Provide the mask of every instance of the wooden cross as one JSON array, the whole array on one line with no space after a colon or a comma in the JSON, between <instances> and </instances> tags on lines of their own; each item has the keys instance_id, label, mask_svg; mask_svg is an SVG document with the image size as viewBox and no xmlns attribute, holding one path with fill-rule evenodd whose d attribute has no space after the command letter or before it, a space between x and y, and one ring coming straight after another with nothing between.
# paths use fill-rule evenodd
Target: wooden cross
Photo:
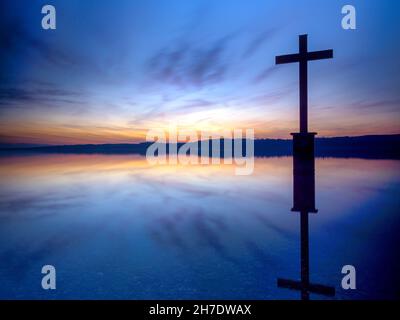
<instances>
[{"instance_id":1,"label":"wooden cross","mask_svg":"<svg viewBox=\"0 0 400 320\"><path fill-rule=\"evenodd\" d=\"M333 58L333 50L327 50L311 52L308 52L307 43L307 34L299 36L299 53L286 55L276 56L276 64L283 64L290 63L299 62L299 71L300 93L300 133L308 133L308 117L307 113L308 105L308 61Z\"/></svg>"}]
</instances>

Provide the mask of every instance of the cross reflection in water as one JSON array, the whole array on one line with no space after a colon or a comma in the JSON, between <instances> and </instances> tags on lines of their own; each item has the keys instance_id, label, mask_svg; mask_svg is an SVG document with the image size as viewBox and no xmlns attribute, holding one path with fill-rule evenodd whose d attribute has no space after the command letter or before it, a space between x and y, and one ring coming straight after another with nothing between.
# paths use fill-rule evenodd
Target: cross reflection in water
<instances>
[{"instance_id":1,"label":"cross reflection in water","mask_svg":"<svg viewBox=\"0 0 400 320\"><path fill-rule=\"evenodd\" d=\"M330 296L335 296L335 288L333 287L311 283L309 277L309 237L308 214L311 213L315 214L319 211L315 207L315 159L314 155L296 154L295 151L293 158L293 207L291 211L300 213L300 223L301 263L301 281L278 278L277 283L278 287L301 291L301 300L309 300L310 293L315 293Z\"/></svg>"}]
</instances>

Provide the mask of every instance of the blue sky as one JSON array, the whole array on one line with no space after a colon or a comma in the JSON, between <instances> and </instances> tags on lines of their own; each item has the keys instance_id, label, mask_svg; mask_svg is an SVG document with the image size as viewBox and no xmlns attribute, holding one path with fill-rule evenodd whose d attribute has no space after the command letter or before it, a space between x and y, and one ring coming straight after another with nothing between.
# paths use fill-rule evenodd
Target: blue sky
<instances>
[{"instance_id":1,"label":"blue sky","mask_svg":"<svg viewBox=\"0 0 400 320\"><path fill-rule=\"evenodd\" d=\"M215 131L240 128L255 128L256 137L287 138L298 129L298 66L293 64L274 66L274 55L298 52L298 34L308 33L310 50L334 49L334 59L311 62L309 66L309 108L310 128L321 136L333 136L390 133L400 133L400 80L399 3L387 0L337 1L259 1L255 0L183 1L178 0L116 1L23 1L3 1L0 5L0 142L46 143L50 144L128 142L143 141L148 129L166 128L173 123L179 127ZM41 9L44 4L53 4L57 11L57 30L41 29ZM346 4L353 4L357 11L357 30L341 29L341 7Z\"/></svg>"}]
</instances>

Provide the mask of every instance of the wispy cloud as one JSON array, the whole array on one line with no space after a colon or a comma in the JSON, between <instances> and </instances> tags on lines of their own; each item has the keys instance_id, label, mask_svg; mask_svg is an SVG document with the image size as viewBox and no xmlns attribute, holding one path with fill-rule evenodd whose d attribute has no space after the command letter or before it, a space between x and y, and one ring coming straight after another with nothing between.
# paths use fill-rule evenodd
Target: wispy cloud
<instances>
[{"instance_id":1,"label":"wispy cloud","mask_svg":"<svg viewBox=\"0 0 400 320\"><path fill-rule=\"evenodd\" d=\"M259 83L267 79L277 72L278 68L277 70L276 66L270 66L268 67L267 67L256 76L253 80L254 83Z\"/></svg>"},{"instance_id":2,"label":"wispy cloud","mask_svg":"<svg viewBox=\"0 0 400 320\"><path fill-rule=\"evenodd\" d=\"M164 48L151 58L148 63L150 73L154 79L174 85L183 88L192 86L195 87L200 87L219 82L223 80L229 67L228 62L223 58L232 37L226 36L208 45L200 45L184 43L178 44L171 48Z\"/></svg>"},{"instance_id":3,"label":"wispy cloud","mask_svg":"<svg viewBox=\"0 0 400 320\"><path fill-rule=\"evenodd\" d=\"M260 33L251 41L250 41L248 45L243 53L242 58L248 58L252 56L254 54L273 37L277 33L278 29L274 28L270 28L270 29L264 31Z\"/></svg>"},{"instance_id":4,"label":"wispy cloud","mask_svg":"<svg viewBox=\"0 0 400 320\"><path fill-rule=\"evenodd\" d=\"M1 57L5 59L5 55L19 55L28 51L32 51L36 53L47 62L61 68L91 66L93 64L87 59L74 53L69 52L58 46L51 45L42 38L36 37L26 30L18 23L13 23L12 25L5 23L0 23L0 52L2 52Z\"/></svg>"},{"instance_id":5,"label":"wispy cloud","mask_svg":"<svg viewBox=\"0 0 400 320\"><path fill-rule=\"evenodd\" d=\"M83 92L72 91L54 87L50 88L34 88L4 87L0 87L0 107L4 107L11 104L15 105L15 104L19 105L23 107L32 107L32 103L59 103L74 104L76 105L85 103L82 99L84 96ZM53 107L57 105L52 104Z\"/></svg>"},{"instance_id":6,"label":"wispy cloud","mask_svg":"<svg viewBox=\"0 0 400 320\"><path fill-rule=\"evenodd\" d=\"M378 111L376 112L380 112L380 109L377 109L377 107L384 107L386 111L393 109L394 111L398 111L400 107L400 99L379 99L377 100L359 100L352 103L351 106L354 108L365 110L369 110L372 109Z\"/></svg>"}]
</instances>

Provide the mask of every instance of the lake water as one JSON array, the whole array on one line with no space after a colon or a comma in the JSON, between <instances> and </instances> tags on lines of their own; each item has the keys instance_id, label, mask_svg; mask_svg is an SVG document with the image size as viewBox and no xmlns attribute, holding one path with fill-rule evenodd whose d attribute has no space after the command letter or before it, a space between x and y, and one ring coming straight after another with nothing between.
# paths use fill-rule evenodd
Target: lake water
<instances>
[{"instance_id":1,"label":"lake water","mask_svg":"<svg viewBox=\"0 0 400 320\"><path fill-rule=\"evenodd\" d=\"M143 157L131 155L32 155L30 156L0 156L0 298L43 299L287 299L300 299L300 292L277 287L277 278L300 279L300 214L292 212L292 158L256 158L253 176L235 176L233 165L176 165L150 166ZM310 280L315 283L336 287L335 299L399 298L400 241L400 160L316 159L316 206L320 212L309 216ZM355 265L357 273L357 290L341 290L341 267L346 264ZM57 289L46 291L41 288L41 267L48 264L55 265L57 272ZM326 299L324 296L312 294L310 299Z\"/></svg>"}]
</instances>

